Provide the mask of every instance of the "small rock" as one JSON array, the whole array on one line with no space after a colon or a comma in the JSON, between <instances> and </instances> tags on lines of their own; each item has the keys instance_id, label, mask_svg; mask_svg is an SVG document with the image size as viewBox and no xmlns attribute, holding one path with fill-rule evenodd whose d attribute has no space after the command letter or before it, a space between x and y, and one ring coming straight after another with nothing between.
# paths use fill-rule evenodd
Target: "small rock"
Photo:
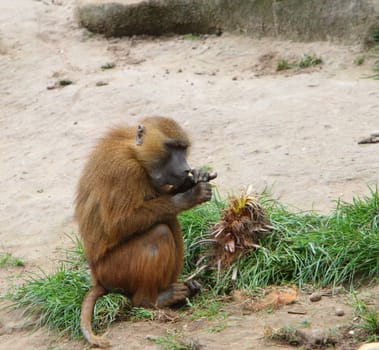
<instances>
[{"instance_id":1,"label":"small rock","mask_svg":"<svg viewBox=\"0 0 379 350\"><path fill-rule=\"evenodd\" d=\"M311 294L309 298L310 301L312 302L316 302L320 301L322 297L320 293L316 292L315 292Z\"/></svg>"},{"instance_id":2,"label":"small rock","mask_svg":"<svg viewBox=\"0 0 379 350\"><path fill-rule=\"evenodd\" d=\"M102 70L106 70L115 68L116 66L117 65L113 62L110 62L103 64L101 67Z\"/></svg>"},{"instance_id":3,"label":"small rock","mask_svg":"<svg viewBox=\"0 0 379 350\"><path fill-rule=\"evenodd\" d=\"M108 85L108 83L103 81L98 81L97 83L96 81L96 86L103 86Z\"/></svg>"},{"instance_id":4,"label":"small rock","mask_svg":"<svg viewBox=\"0 0 379 350\"><path fill-rule=\"evenodd\" d=\"M337 308L335 310L335 315L340 317L345 315L345 311L343 309Z\"/></svg>"},{"instance_id":5,"label":"small rock","mask_svg":"<svg viewBox=\"0 0 379 350\"><path fill-rule=\"evenodd\" d=\"M56 88L56 84L54 83L49 83L46 87L47 90L52 90Z\"/></svg>"},{"instance_id":6,"label":"small rock","mask_svg":"<svg viewBox=\"0 0 379 350\"><path fill-rule=\"evenodd\" d=\"M362 345L358 350L379 350L379 342L374 342L376 343L370 343Z\"/></svg>"},{"instance_id":7,"label":"small rock","mask_svg":"<svg viewBox=\"0 0 379 350\"><path fill-rule=\"evenodd\" d=\"M58 85L61 87L63 87L73 84L73 81L72 81L68 79L62 79L58 81Z\"/></svg>"}]
</instances>

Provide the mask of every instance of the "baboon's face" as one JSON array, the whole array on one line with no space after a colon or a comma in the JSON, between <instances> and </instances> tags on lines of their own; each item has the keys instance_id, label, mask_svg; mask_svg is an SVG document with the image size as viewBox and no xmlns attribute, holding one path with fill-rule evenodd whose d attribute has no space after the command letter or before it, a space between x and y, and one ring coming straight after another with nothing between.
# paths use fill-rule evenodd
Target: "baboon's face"
<instances>
[{"instance_id":1,"label":"baboon's face","mask_svg":"<svg viewBox=\"0 0 379 350\"><path fill-rule=\"evenodd\" d=\"M165 152L160 158L150 164L149 174L153 185L155 188L162 192L169 192L180 187L188 177L191 169L187 162L187 147L170 142L165 144Z\"/></svg>"}]
</instances>

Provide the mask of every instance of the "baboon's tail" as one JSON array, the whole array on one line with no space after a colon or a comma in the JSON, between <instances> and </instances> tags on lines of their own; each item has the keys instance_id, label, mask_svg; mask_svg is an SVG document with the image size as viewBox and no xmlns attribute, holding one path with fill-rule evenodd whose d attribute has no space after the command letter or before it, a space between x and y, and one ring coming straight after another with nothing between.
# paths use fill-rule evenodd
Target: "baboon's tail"
<instances>
[{"instance_id":1,"label":"baboon's tail","mask_svg":"<svg viewBox=\"0 0 379 350\"><path fill-rule=\"evenodd\" d=\"M104 287L98 284L90 289L85 296L82 304L81 309L80 324L82 332L86 340L92 345L104 348L110 346L110 342L107 340L94 334L92 328L92 316L95 304L97 299L101 296L107 293Z\"/></svg>"}]
</instances>

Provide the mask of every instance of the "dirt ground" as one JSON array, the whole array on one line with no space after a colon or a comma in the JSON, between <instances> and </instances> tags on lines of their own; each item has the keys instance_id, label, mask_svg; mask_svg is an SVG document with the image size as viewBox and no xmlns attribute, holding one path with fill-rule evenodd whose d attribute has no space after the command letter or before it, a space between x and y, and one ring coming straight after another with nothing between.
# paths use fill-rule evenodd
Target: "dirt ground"
<instances>
[{"instance_id":1,"label":"dirt ground","mask_svg":"<svg viewBox=\"0 0 379 350\"><path fill-rule=\"evenodd\" d=\"M77 180L87 154L94 143L108 128L116 124L134 122L141 117L151 115L171 116L181 122L191 135L193 146L190 160L193 166L209 165L220 174L215 182L222 196L237 192L251 184L258 192L267 187L284 203L302 209L315 209L325 213L334 207L334 200L338 198L349 201L353 197L368 194L368 186L377 185L379 164L379 144L358 145L357 141L379 128L379 82L365 77L372 74L373 58L356 46L343 46L324 42L301 43L263 39L259 40L225 34L221 36L107 39L93 35L77 25L74 0L2 0L0 6L0 163L0 250L24 259L27 267L0 269L0 293L4 293L11 284L20 281L26 271L51 270L59 254L56 249L73 245L66 234L75 234L77 229L73 219L73 200ZM233 307L221 332L207 332L213 321L202 320L176 323L144 322L125 322L114 324L108 333L116 349L157 349L156 345L146 339L146 335L165 335L167 329L176 329L192 339L197 339L205 349L277 349L285 347L263 341L265 326L278 327L307 320L316 328L328 329L353 320L346 296L324 297L320 303L310 304L306 294L301 294L297 303L273 313L244 314L238 304ZM85 343L60 339L43 329L30 333L23 328L19 314L1 310L0 315L0 349L81 349ZM314 54L321 57L324 63L319 67L276 72L276 66L279 59L298 60L305 54ZM339 306L347 310L344 317L335 317L334 308ZM306 315L287 314L291 307L306 310ZM365 290L366 295L378 303L378 291ZM73 84L62 87L56 86L59 80L71 80ZM352 62L363 55L366 61L360 66ZM113 69L101 69L109 63L115 64Z\"/></svg>"}]
</instances>

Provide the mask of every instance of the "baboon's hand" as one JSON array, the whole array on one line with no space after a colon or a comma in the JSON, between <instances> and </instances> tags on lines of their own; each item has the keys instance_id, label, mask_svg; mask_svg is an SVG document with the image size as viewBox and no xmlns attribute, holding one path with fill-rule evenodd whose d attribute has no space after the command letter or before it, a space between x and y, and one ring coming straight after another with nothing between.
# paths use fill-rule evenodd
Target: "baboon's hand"
<instances>
[{"instance_id":1,"label":"baboon's hand","mask_svg":"<svg viewBox=\"0 0 379 350\"><path fill-rule=\"evenodd\" d=\"M216 178L217 176L217 172L211 172L211 173L201 169L192 169L190 173L192 176L193 182L196 184L200 182L208 182Z\"/></svg>"},{"instance_id":2,"label":"baboon's hand","mask_svg":"<svg viewBox=\"0 0 379 350\"><path fill-rule=\"evenodd\" d=\"M177 207L179 211L186 210L191 208L197 205L205 202L210 200L212 196L212 185L208 182L200 181L191 188L185 192L177 194L172 197L173 204Z\"/></svg>"},{"instance_id":3,"label":"baboon's hand","mask_svg":"<svg viewBox=\"0 0 379 350\"><path fill-rule=\"evenodd\" d=\"M201 169L191 169L189 175L184 182L176 191L176 193L184 193L188 191L190 189L196 186L196 184L200 183L201 182L208 182L216 178L217 177L217 173L215 172L211 172L211 173Z\"/></svg>"},{"instance_id":4,"label":"baboon's hand","mask_svg":"<svg viewBox=\"0 0 379 350\"><path fill-rule=\"evenodd\" d=\"M191 195L192 195L195 202L195 205L198 204L208 201L212 198L212 187L210 183L206 181L200 181L190 190L187 192L192 192Z\"/></svg>"}]
</instances>

